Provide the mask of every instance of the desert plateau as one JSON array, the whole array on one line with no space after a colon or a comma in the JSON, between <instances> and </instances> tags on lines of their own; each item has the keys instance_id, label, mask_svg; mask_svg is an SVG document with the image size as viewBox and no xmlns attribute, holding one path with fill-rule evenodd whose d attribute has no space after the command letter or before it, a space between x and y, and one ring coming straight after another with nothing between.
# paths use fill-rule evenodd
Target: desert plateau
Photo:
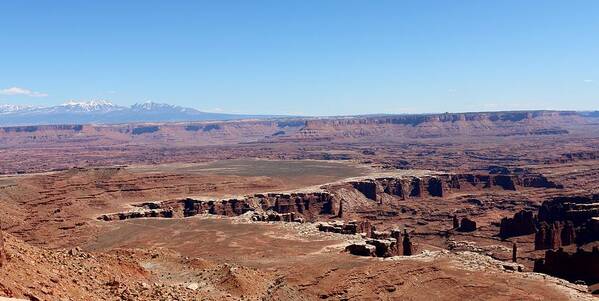
<instances>
[{"instance_id":1,"label":"desert plateau","mask_svg":"<svg viewBox=\"0 0 599 301\"><path fill-rule=\"evenodd\" d=\"M138 134L126 129L145 128L147 124L92 126L5 127L0 129L2 172L0 179L1 217L3 237L0 290L5 296L43 300L83 300L87 299L126 300L309 300L402 299L406 300L473 299L592 300L599 289L599 207L598 174L599 119L572 112L537 111L314 119L288 119L152 124L158 130Z\"/></svg>"}]
</instances>

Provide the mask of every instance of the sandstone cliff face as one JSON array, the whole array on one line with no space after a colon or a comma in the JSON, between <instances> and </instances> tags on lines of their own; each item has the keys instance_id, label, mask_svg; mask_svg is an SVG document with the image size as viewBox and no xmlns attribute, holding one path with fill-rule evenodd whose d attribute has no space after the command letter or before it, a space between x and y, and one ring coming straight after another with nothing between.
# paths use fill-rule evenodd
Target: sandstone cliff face
<instances>
[{"instance_id":1,"label":"sandstone cliff face","mask_svg":"<svg viewBox=\"0 0 599 301\"><path fill-rule=\"evenodd\" d=\"M495 174L438 174L438 175L418 177L382 178L370 179L350 182L354 188L363 194L366 198L378 202L379 198L378 195L384 193L402 198L403 199L418 197L444 197L455 192L485 189L515 190L519 187L558 188L562 186L550 181L544 176L536 174L511 175Z\"/></svg>"},{"instance_id":2,"label":"sandstone cliff face","mask_svg":"<svg viewBox=\"0 0 599 301\"><path fill-rule=\"evenodd\" d=\"M504 239L509 237L525 235L532 234L536 232L536 221L532 211L523 210L515 214L513 218L502 218L500 225L500 231L499 236Z\"/></svg>"},{"instance_id":3,"label":"sandstone cliff face","mask_svg":"<svg viewBox=\"0 0 599 301\"><path fill-rule=\"evenodd\" d=\"M537 260L534 266L534 271L544 273L569 280L573 282L580 280L585 281L588 285L599 283L599 249L595 246L590 252L579 249L574 253L569 253L560 248L560 249L556 251L550 250L546 251L545 259Z\"/></svg>"},{"instance_id":4,"label":"sandstone cliff face","mask_svg":"<svg viewBox=\"0 0 599 301\"><path fill-rule=\"evenodd\" d=\"M99 220L109 221L116 220L122 220L138 218L172 218L174 214L172 209L152 209L150 210L140 210L127 212L123 212L111 214L105 214L98 217Z\"/></svg>"},{"instance_id":5,"label":"sandstone cliff face","mask_svg":"<svg viewBox=\"0 0 599 301\"><path fill-rule=\"evenodd\" d=\"M577 237L576 236L577 243L591 242L595 241L599 241L599 217L594 217L577 229L576 233Z\"/></svg>"},{"instance_id":6,"label":"sandstone cliff face","mask_svg":"<svg viewBox=\"0 0 599 301\"><path fill-rule=\"evenodd\" d=\"M560 125L584 123L585 119L574 112L529 111L531 112L505 112L438 114L361 117L337 119L315 119L307 120L305 126L293 137L297 139L346 139L370 137L385 137L389 140L407 138L428 138L454 136L475 136L488 134L500 136L523 135L552 135L569 133L560 127Z\"/></svg>"},{"instance_id":7,"label":"sandstone cliff face","mask_svg":"<svg viewBox=\"0 0 599 301\"><path fill-rule=\"evenodd\" d=\"M593 217L599 217L599 194L588 196L572 196L556 197L549 201L543 202L542 206L539 209L539 220L551 222L552 221L570 220L577 226L578 226L586 222Z\"/></svg>"},{"instance_id":8,"label":"sandstone cliff face","mask_svg":"<svg viewBox=\"0 0 599 301\"><path fill-rule=\"evenodd\" d=\"M362 193L365 197L374 201L377 201L377 194L378 190L377 187L377 183L373 181L360 181L356 182L352 182L353 187Z\"/></svg>"},{"instance_id":9,"label":"sandstone cliff face","mask_svg":"<svg viewBox=\"0 0 599 301\"><path fill-rule=\"evenodd\" d=\"M555 249L567 245L575 243L579 245L599 239L599 227L594 226L599 215L599 195L592 195L590 196L579 196L557 197L543 203L539 209L538 220L539 220L538 231L535 236L535 249Z\"/></svg>"},{"instance_id":10,"label":"sandstone cliff face","mask_svg":"<svg viewBox=\"0 0 599 301\"><path fill-rule=\"evenodd\" d=\"M106 125L91 124L75 125L52 125L0 127L0 144L5 145L18 145L47 143L69 143L89 146L119 143L131 145L184 145L188 146L229 144L269 140L280 141L350 139L368 137L377 140L399 140L409 138L493 135L503 136L518 135L556 135L568 133L563 127L587 122L584 118L573 112L530 111L524 112L462 113L446 114L409 115L316 119L242 120L238 121L173 123L137 123Z\"/></svg>"},{"instance_id":11,"label":"sandstone cliff face","mask_svg":"<svg viewBox=\"0 0 599 301\"><path fill-rule=\"evenodd\" d=\"M412 242L411 242L409 234L404 229L404 235L402 243L403 251L403 255L405 256L409 256L413 255L415 251Z\"/></svg>"},{"instance_id":12,"label":"sandstone cliff face","mask_svg":"<svg viewBox=\"0 0 599 301\"><path fill-rule=\"evenodd\" d=\"M545 160L545 163L549 164L562 163L589 160L594 160L599 159L599 151L582 151L578 152L571 152L562 154L560 158L558 158L550 160Z\"/></svg>"},{"instance_id":13,"label":"sandstone cliff face","mask_svg":"<svg viewBox=\"0 0 599 301\"><path fill-rule=\"evenodd\" d=\"M574 226L571 221L556 221L549 224L543 221L539 224L539 229L535 236L535 249L539 250L542 249L555 249L561 246L566 246L575 243L576 237Z\"/></svg>"},{"instance_id":14,"label":"sandstone cliff face","mask_svg":"<svg viewBox=\"0 0 599 301\"><path fill-rule=\"evenodd\" d=\"M23 145L43 143L63 143L68 142L74 145L104 145L107 141L135 145L161 145L165 146L180 145L218 145L231 143L250 142L262 140L266 137L280 137L282 132L286 134L293 134L303 126L304 122L279 121L269 120L248 120L244 121L200 122L178 123L138 123L107 125L88 124L84 125L49 125L0 127L0 142L4 145Z\"/></svg>"},{"instance_id":15,"label":"sandstone cliff face","mask_svg":"<svg viewBox=\"0 0 599 301\"><path fill-rule=\"evenodd\" d=\"M382 205L383 200L387 202L398 202L410 198L426 198L430 197L443 198L457 192L487 189L512 190L522 186L522 175L468 174L435 174L424 176L409 176L387 177L351 181L344 183L336 183L320 187L321 192L273 193L248 195L243 197L220 200L201 200L189 198L176 200L171 200L158 203L142 203L135 206L139 208L133 211L101 215L98 219L108 221L135 218L156 218L187 217L199 214L208 214L228 216L238 216L250 212L256 212L252 218L257 221L287 221L294 222L315 221L322 218L340 217L344 214L342 202L349 202L347 195L357 199L364 205ZM466 219L457 228L461 231L475 231L476 223ZM359 194L364 195L363 199L359 199ZM393 195L397 198L388 198Z\"/></svg>"},{"instance_id":16,"label":"sandstone cliff face","mask_svg":"<svg viewBox=\"0 0 599 301\"><path fill-rule=\"evenodd\" d=\"M535 233L535 238L534 242L536 250L550 249L546 253L546 258L535 263L535 271L542 272L570 280L598 281L599 273L598 261L599 257L596 248L590 253L579 250L574 254L569 254L563 251L560 247L574 244L581 245L599 240L599 195L573 196L556 197L543 203L539 209L537 218L529 211L522 211L515 214L513 218L502 218L499 236L504 238ZM557 252L551 251L559 248Z\"/></svg>"},{"instance_id":17,"label":"sandstone cliff face","mask_svg":"<svg viewBox=\"0 0 599 301\"><path fill-rule=\"evenodd\" d=\"M209 201L189 199L178 202L183 204L183 208L184 216L191 216L204 213L229 216L235 216L259 209L266 211L270 210L281 214L288 213L294 213L310 220L314 220L318 215L336 215L339 207L338 200L335 200L331 194L323 192L317 192L313 193L302 193L280 194L276 193L266 194L257 194L239 199L234 199L215 201Z\"/></svg>"}]
</instances>

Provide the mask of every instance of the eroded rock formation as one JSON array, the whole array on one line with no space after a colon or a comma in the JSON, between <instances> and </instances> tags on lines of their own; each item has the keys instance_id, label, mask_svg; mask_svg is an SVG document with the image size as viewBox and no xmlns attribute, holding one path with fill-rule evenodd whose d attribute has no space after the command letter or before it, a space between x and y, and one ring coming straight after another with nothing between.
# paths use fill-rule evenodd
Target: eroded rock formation
<instances>
[{"instance_id":1,"label":"eroded rock formation","mask_svg":"<svg viewBox=\"0 0 599 301\"><path fill-rule=\"evenodd\" d=\"M377 183L374 181L358 181L354 182L351 182L351 183L355 189L359 191L366 197L374 201L377 201Z\"/></svg>"},{"instance_id":2,"label":"eroded rock formation","mask_svg":"<svg viewBox=\"0 0 599 301\"><path fill-rule=\"evenodd\" d=\"M316 192L312 193L299 193L283 194L277 193L261 194L257 194L239 199L234 199L215 201L196 200L189 198L179 202L183 204L183 212L186 217L204 213L229 216L235 216L259 209L266 211L272 211L283 214L286 213L293 213L301 216L309 220L313 220L320 215L337 215L339 206L338 201L334 199L331 194L324 192Z\"/></svg>"},{"instance_id":3,"label":"eroded rock formation","mask_svg":"<svg viewBox=\"0 0 599 301\"><path fill-rule=\"evenodd\" d=\"M148 210L141 210L125 212L109 214L105 214L98 217L99 220L109 221L116 220L123 220L137 218L158 218L156 217L165 218L173 218L173 209L150 209Z\"/></svg>"},{"instance_id":4,"label":"eroded rock formation","mask_svg":"<svg viewBox=\"0 0 599 301\"><path fill-rule=\"evenodd\" d=\"M279 213L272 211L268 211L270 212L254 212L251 218L254 221L261 221L265 222L272 221L295 222L301 223L305 221L300 217L296 217L294 212L286 213Z\"/></svg>"},{"instance_id":5,"label":"eroded rock formation","mask_svg":"<svg viewBox=\"0 0 599 301\"><path fill-rule=\"evenodd\" d=\"M553 183L546 180L531 181L524 178L545 178L539 175L525 174L521 175L485 174L435 174L424 176L408 176L386 177L359 180L322 186L323 192L274 193L249 195L244 197L221 200L199 200L188 198L181 200L173 200L156 203L148 202L136 205L142 209L129 212L103 215L98 219L107 220L116 220L145 217L167 217L180 216L187 217L199 214L211 214L229 216L237 216L252 211L270 211L282 214L295 213L292 219L301 218L307 221L315 221L322 216L343 216L343 197L339 197L334 193L341 188L354 188L368 199L380 203L384 200L390 200L384 194L398 197L405 200L409 198L444 197L455 192L494 188L511 190L528 183L550 183L552 188ZM289 220L289 217L277 216L256 217L259 220Z\"/></svg>"},{"instance_id":6,"label":"eroded rock formation","mask_svg":"<svg viewBox=\"0 0 599 301\"><path fill-rule=\"evenodd\" d=\"M365 243L367 242L362 242L360 243L356 243L348 245L345 250L351 254L359 256L366 256L375 257L376 255L376 247L373 245Z\"/></svg>"},{"instance_id":7,"label":"eroded rock formation","mask_svg":"<svg viewBox=\"0 0 599 301\"><path fill-rule=\"evenodd\" d=\"M346 223L341 221L331 222L333 223L326 222L322 222L318 224L319 231L326 232L338 233L343 234L350 234L350 235L362 233L366 236L370 237L374 231L374 227L367 219L362 221L350 221Z\"/></svg>"},{"instance_id":8,"label":"eroded rock formation","mask_svg":"<svg viewBox=\"0 0 599 301\"><path fill-rule=\"evenodd\" d=\"M599 195L593 195L591 196L580 196L558 197L548 201L545 201L539 209L538 217L539 221L538 230L535 236L535 249L554 249L575 243L579 245L599 239L599 227L596 226L599 215Z\"/></svg>"},{"instance_id":9,"label":"eroded rock formation","mask_svg":"<svg viewBox=\"0 0 599 301\"><path fill-rule=\"evenodd\" d=\"M458 231L463 232L471 232L476 230L476 222L473 221L466 217L465 217L461 219L460 226L459 225Z\"/></svg>"},{"instance_id":10,"label":"eroded rock formation","mask_svg":"<svg viewBox=\"0 0 599 301\"><path fill-rule=\"evenodd\" d=\"M403 249L403 255L406 256L411 256L414 252L414 248L407 230L404 229L404 233L402 245Z\"/></svg>"},{"instance_id":11,"label":"eroded rock formation","mask_svg":"<svg viewBox=\"0 0 599 301\"><path fill-rule=\"evenodd\" d=\"M392 238L386 239L370 239L366 241L367 244L375 246L375 253L377 257L389 257L399 255L398 251L397 242L396 240Z\"/></svg>"},{"instance_id":12,"label":"eroded rock formation","mask_svg":"<svg viewBox=\"0 0 599 301\"><path fill-rule=\"evenodd\" d=\"M419 197L444 197L455 192L486 189L516 190L520 187L553 188L561 188L562 186L551 181L542 175L538 174L511 174L507 175L501 174L439 174L435 175L418 177L410 176L394 178L377 178L350 182L353 187L364 195L365 197L374 201L379 201L379 195L383 193L399 197L403 199Z\"/></svg>"},{"instance_id":13,"label":"eroded rock formation","mask_svg":"<svg viewBox=\"0 0 599 301\"><path fill-rule=\"evenodd\" d=\"M524 210L515 214L513 218L502 218L500 225L500 231L499 236L504 239L510 237L522 235L535 234L535 250L550 249L556 249L560 247L575 244L580 245L594 241L599 240L599 195L591 195L589 196L568 196L556 197L550 200L543 202L538 211L538 215L536 217L533 212Z\"/></svg>"},{"instance_id":14,"label":"eroded rock formation","mask_svg":"<svg viewBox=\"0 0 599 301\"><path fill-rule=\"evenodd\" d=\"M366 240L348 245L345 250L354 255L362 256L385 257L397 256L399 255L410 256L414 254L415 250L407 230L404 230L403 238L400 230L394 229L388 232L383 232L373 231L373 234L371 238Z\"/></svg>"},{"instance_id":15,"label":"eroded rock formation","mask_svg":"<svg viewBox=\"0 0 599 301\"><path fill-rule=\"evenodd\" d=\"M566 252L561 248L556 251L552 250L547 250L545 254L545 259L535 260L534 271L544 273L569 280L574 282L580 280L584 281L589 284L599 283L599 249L595 246L590 252L579 249L574 253L570 253Z\"/></svg>"},{"instance_id":16,"label":"eroded rock formation","mask_svg":"<svg viewBox=\"0 0 599 301\"><path fill-rule=\"evenodd\" d=\"M513 218L504 218L501 220L499 236L504 239L509 237L525 235L531 234L535 233L536 229L535 223L536 223L533 212L531 211L523 210L515 214Z\"/></svg>"}]
</instances>

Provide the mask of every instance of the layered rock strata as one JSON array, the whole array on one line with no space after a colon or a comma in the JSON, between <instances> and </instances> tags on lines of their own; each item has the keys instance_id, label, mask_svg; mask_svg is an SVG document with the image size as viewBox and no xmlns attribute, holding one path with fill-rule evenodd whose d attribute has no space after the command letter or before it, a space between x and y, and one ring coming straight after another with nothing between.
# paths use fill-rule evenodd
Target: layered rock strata
<instances>
[{"instance_id":1,"label":"layered rock strata","mask_svg":"<svg viewBox=\"0 0 599 301\"><path fill-rule=\"evenodd\" d=\"M563 188L561 185L551 181L542 175L538 174L439 174L435 175L418 177L413 176L393 178L377 178L349 182L353 187L360 192L367 198L374 201L379 201L379 196L383 193L399 197L403 199L422 197L445 197L452 193L464 191L468 191L484 189L516 190L519 188Z\"/></svg>"}]
</instances>

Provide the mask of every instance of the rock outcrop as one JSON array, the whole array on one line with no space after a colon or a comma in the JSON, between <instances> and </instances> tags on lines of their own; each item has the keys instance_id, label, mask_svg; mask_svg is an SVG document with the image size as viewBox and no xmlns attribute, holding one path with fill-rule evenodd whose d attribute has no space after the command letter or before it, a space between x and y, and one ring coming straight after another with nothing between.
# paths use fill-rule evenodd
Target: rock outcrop
<instances>
[{"instance_id":1,"label":"rock outcrop","mask_svg":"<svg viewBox=\"0 0 599 301\"><path fill-rule=\"evenodd\" d=\"M388 257L401 255L406 256L410 256L414 254L415 250L407 230L404 230L403 239L400 230L396 229L387 232L383 232L373 231L373 234L371 238L364 241L351 244L345 250L354 255L363 256L384 257Z\"/></svg>"},{"instance_id":2,"label":"rock outcrop","mask_svg":"<svg viewBox=\"0 0 599 301\"><path fill-rule=\"evenodd\" d=\"M238 199L232 199L216 201L197 200L189 198L177 203L183 204L183 213L186 217L204 213L229 216L236 216L259 209L265 211L272 211L283 214L286 213L293 213L308 220L314 220L320 215L338 215L339 202L333 198L331 194L324 192L315 192L313 193L295 193L287 194L279 193L257 194Z\"/></svg>"},{"instance_id":3,"label":"rock outcrop","mask_svg":"<svg viewBox=\"0 0 599 301\"><path fill-rule=\"evenodd\" d=\"M461 136L478 136L492 133L493 136L534 135L560 134L568 131L554 126L547 128L545 123L547 119L554 119L562 124L563 120L568 120L569 124L584 122L581 116L574 112L562 112L531 111L527 112L462 113L448 114L416 115L410 115L356 118L330 119L307 119L305 124L294 137L298 139L347 139L383 135L387 139L408 138L423 138Z\"/></svg>"},{"instance_id":4,"label":"rock outcrop","mask_svg":"<svg viewBox=\"0 0 599 301\"><path fill-rule=\"evenodd\" d=\"M511 237L531 234L535 233L536 229L536 221L534 215L532 211L523 210L515 214L513 218L502 218L500 225L500 231L499 236L503 239Z\"/></svg>"},{"instance_id":5,"label":"rock outcrop","mask_svg":"<svg viewBox=\"0 0 599 301\"><path fill-rule=\"evenodd\" d=\"M393 178L382 178L368 179L350 182L350 184L367 198L374 201L380 201L380 194L386 194L399 197L403 199L425 197L445 197L452 193L485 189L517 190L520 187L553 188L562 188L562 186L551 181L542 175L538 174L438 174L434 175L417 177L413 176L409 176Z\"/></svg>"},{"instance_id":6,"label":"rock outcrop","mask_svg":"<svg viewBox=\"0 0 599 301\"><path fill-rule=\"evenodd\" d=\"M120 220L132 219L137 218L173 218L173 209L150 209L148 210L140 210L125 212L109 214L105 214L98 217L99 220L107 221Z\"/></svg>"},{"instance_id":7,"label":"rock outcrop","mask_svg":"<svg viewBox=\"0 0 599 301\"><path fill-rule=\"evenodd\" d=\"M472 232L476 230L476 222L471 220L468 218L465 217L461 220L459 228L457 230L461 232Z\"/></svg>"},{"instance_id":8,"label":"rock outcrop","mask_svg":"<svg viewBox=\"0 0 599 301\"><path fill-rule=\"evenodd\" d=\"M377 201L377 185L378 184L373 181L358 181L354 182L351 182L351 183L355 189L361 192L365 197L374 201Z\"/></svg>"},{"instance_id":9,"label":"rock outcrop","mask_svg":"<svg viewBox=\"0 0 599 301\"><path fill-rule=\"evenodd\" d=\"M348 245L345 249L348 252L353 255L362 256L376 257L376 247L373 245L363 242L359 243L356 243Z\"/></svg>"},{"instance_id":10,"label":"rock outcrop","mask_svg":"<svg viewBox=\"0 0 599 301\"><path fill-rule=\"evenodd\" d=\"M544 202L539 209L538 218L539 222L535 236L535 249L554 249L576 243L579 245L593 241L599 240L599 226L597 226L597 218L599 218L599 195L593 195L591 196L578 196L558 197Z\"/></svg>"},{"instance_id":11,"label":"rock outcrop","mask_svg":"<svg viewBox=\"0 0 599 301\"><path fill-rule=\"evenodd\" d=\"M599 249L595 246L590 252L579 249L573 253L566 252L561 248L556 251L552 250L547 250L545 254L545 258L535 261L534 271L543 273L566 279L573 282L581 280L589 285L599 283Z\"/></svg>"},{"instance_id":12,"label":"rock outcrop","mask_svg":"<svg viewBox=\"0 0 599 301\"><path fill-rule=\"evenodd\" d=\"M386 239L370 239L366 241L367 244L375 246L375 253L377 257L389 257L399 255L397 244L396 240L392 238Z\"/></svg>"},{"instance_id":13,"label":"rock outcrop","mask_svg":"<svg viewBox=\"0 0 599 301\"><path fill-rule=\"evenodd\" d=\"M301 223L305 221L300 217L296 217L294 212L286 213L279 213L272 211L267 212L253 212L251 219L254 221L259 221L266 222L273 221L292 222L296 222Z\"/></svg>"},{"instance_id":14,"label":"rock outcrop","mask_svg":"<svg viewBox=\"0 0 599 301\"><path fill-rule=\"evenodd\" d=\"M599 217L594 217L579 227L576 232L576 241L578 244L588 242L599 241Z\"/></svg>"},{"instance_id":15,"label":"rock outcrop","mask_svg":"<svg viewBox=\"0 0 599 301\"><path fill-rule=\"evenodd\" d=\"M403 255L406 256L410 256L414 254L414 248L407 230L404 229L404 234L402 243L403 251Z\"/></svg>"},{"instance_id":16,"label":"rock outcrop","mask_svg":"<svg viewBox=\"0 0 599 301\"><path fill-rule=\"evenodd\" d=\"M322 222L318 224L319 231L353 235L362 233L366 236L370 237L375 230L374 226L367 220L361 221L350 221L346 223L341 221L329 222Z\"/></svg>"},{"instance_id":17,"label":"rock outcrop","mask_svg":"<svg viewBox=\"0 0 599 301\"><path fill-rule=\"evenodd\" d=\"M543 203L539 210L538 218L542 221L555 221L570 220L577 226L587 222L590 219L594 217L599 217L599 194L588 196L571 196L557 197Z\"/></svg>"},{"instance_id":18,"label":"rock outcrop","mask_svg":"<svg viewBox=\"0 0 599 301\"><path fill-rule=\"evenodd\" d=\"M543 202L535 216L533 212L524 210L515 214L513 218L505 218L501 219L499 236L503 239L515 236L535 234L535 250L552 249L556 249L562 246L567 246L573 244L581 245L590 242L599 240L599 195L578 196L567 196L555 197L550 200Z\"/></svg>"},{"instance_id":19,"label":"rock outcrop","mask_svg":"<svg viewBox=\"0 0 599 301\"><path fill-rule=\"evenodd\" d=\"M561 244L561 239L557 229L556 225L552 223L551 225L546 222L541 222L538 230L535 235L535 250L548 249L553 249L559 247Z\"/></svg>"},{"instance_id":20,"label":"rock outcrop","mask_svg":"<svg viewBox=\"0 0 599 301\"><path fill-rule=\"evenodd\" d=\"M394 256L401 255L400 248L397 241L393 238L383 239L376 239L372 238L365 241L351 244L346 247L346 251L347 251L351 254L361 256L384 257L389 257Z\"/></svg>"},{"instance_id":21,"label":"rock outcrop","mask_svg":"<svg viewBox=\"0 0 599 301\"><path fill-rule=\"evenodd\" d=\"M340 217L344 215L342 202L347 202L343 197L339 197L336 193L339 189L354 189L361 193L366 198L380 204L384 200L391 200L385 194L398 197L404 200L409 198L444 197L455 192L483 189L514 189L524 182L519 175L435 174L424 176L408 176L386 177L351 181L346 183L339 183L331 184L320 187L321 191L315 192L273 193L248 195L244 197L219 200L201 200L190 198L157 202L147 202L136 205L140 209L127 212L101 215L98 219L107 221L149 217L188 217L200 214L210 214L228 216L238 216L250 212L275 212L275 214L256 216L255 221L294 221L299 218L305 221L316 221L324 216L333 217Z\"/></svg>"},{"instance_id":22,"label":"rock outcrop","mask_svg":"<svg viewBox=\"0 0 599 301\"><path fill-rule=\"evenodd\" d=\"M185 217L187 217L205 213L217 215L232 216L236 216L241 215L249 211L256 210L249 204L248 200L242 200L234 199L217 201L211 200L207 201L188 198L183 201L184 207L183 212Z\"/></svg>"}]
</instances>

